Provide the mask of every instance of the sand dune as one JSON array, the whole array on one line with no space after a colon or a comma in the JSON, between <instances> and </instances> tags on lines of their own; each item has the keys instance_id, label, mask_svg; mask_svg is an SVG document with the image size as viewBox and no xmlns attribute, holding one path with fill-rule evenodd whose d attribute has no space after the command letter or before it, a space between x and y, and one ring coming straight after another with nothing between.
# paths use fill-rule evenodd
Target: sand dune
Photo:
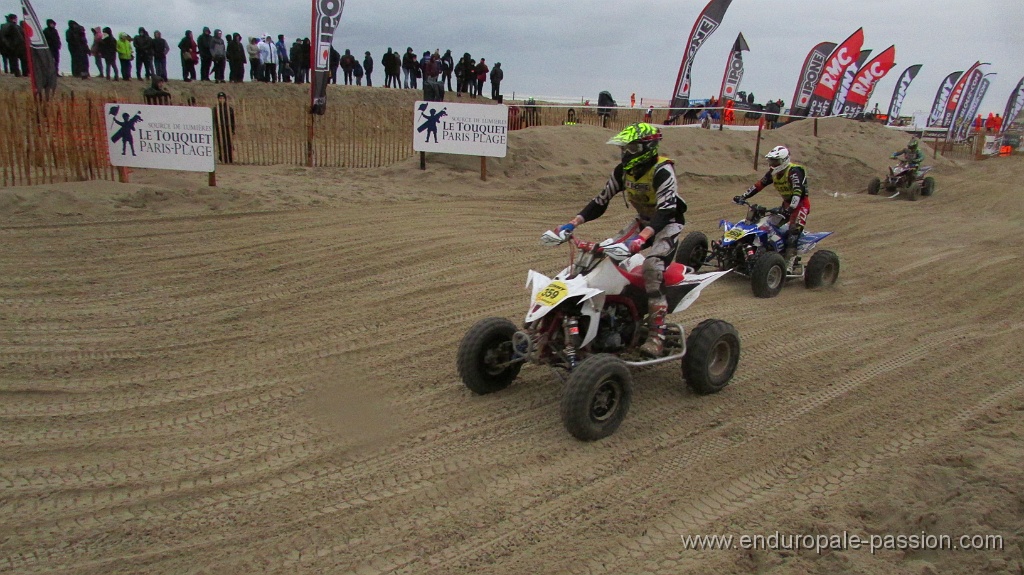
<instances>
[{"instance_id":1,"label":"sand dune","mask_svg":"<svg viewBox=\"0 0 1024 575\"><path fill-rule=\"evenodd\" d=\"M558 420L559 382L549 370L528 367L507 391L475 397L459 382L453 359L459 340L472 323L485 316L523 317L527 269L553 273L568 254L538 246L539 233L570 218L602 185L616 158L606 130L585 126L545 127L511 133L508 158L488 160L488 181L480 181L478 158L430 155L422 172L416 159L376 171L230 166L218 168L218 188L208 188L204 175L138 170L129 184L102 182L0 189L0 333L0 571L97 573L1015 573L1021 571L1023 360L1021 354L1022 158L969 163L934 159L937 193L916 203L866 195L867 178L881 173L906 138L879 126L838 120L822 122L818 139L801 123L766 134L761 150L784 142L810 171L813 204L808 229L836 231L822 246L839 253L843 268L836 288L811 292L791 284L775 300L757 300L742 277L724 277L676 320L689 324L714 316L736 324L744 345L737 377L723 393L703 398L686 391L673 364L640 371L633 408L617 434L589 445L572 440ZM668 128L663 150L677 158L689 229L714 234L718 219L743 215L729 200L753 182L753 133ZM839 534L1001 535L999 550L882 551L694 550L682 546L681 535ZM583 226L579 233L599 240L617 229L629 212L617 202L603 219Z\"/></svg>"}]
</instances>

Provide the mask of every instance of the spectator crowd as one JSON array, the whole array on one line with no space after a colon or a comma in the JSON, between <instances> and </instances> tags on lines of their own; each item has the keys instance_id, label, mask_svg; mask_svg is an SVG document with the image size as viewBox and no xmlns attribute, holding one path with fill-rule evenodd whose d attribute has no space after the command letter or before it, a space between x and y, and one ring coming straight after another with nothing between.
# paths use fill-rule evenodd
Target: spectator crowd
<instances>
[{"instance_id":1,"label":"spectator crowd","mask_svg":"<svg viewBox=\"0 0 1024 575\"><path fill-rule=\"evenodd\" d=\"M96 26L88 29L71 19L62 37L55 20L48 19L43 34L59 71L63 49L69 54L71 75L83 79L91 78L90 64L95 63L95 76L113 81L126 81L134 78L140 80L168 79L167 61L173 47L177 48L181 64L183 81L244 82L248 65L250 81L303 84L310 81L311 43L309 38L296 38L289 44L283 35L264 34L246 39L239 33L224 34L222 30L204 27L197 37L188 29L175 45L168 41L158 29L151 34L141 26L134 35L121 31L116 33L109 27ZM384 75L383 88L417 89L428 82L438 82L453 92L452 79L454 75L456 95L474 98L484 95L484 85L490 81L492 99L501 99L500 85L504 77L500 62L490 67L484 58L476 60L467 51L456 63L450 49L442 55L437 49L418 54L409 46L402 55L390 48L380 57L380 68ZM365 51L361 59L345 48L343 54L332 48L329 56L330 82L336 85L340 80L346 85L373 86L374 59L370 51ZM26 38L16 15L8 14L0 28L0 49L4 74L27 75Z\"/></svg>"}]
</instances>

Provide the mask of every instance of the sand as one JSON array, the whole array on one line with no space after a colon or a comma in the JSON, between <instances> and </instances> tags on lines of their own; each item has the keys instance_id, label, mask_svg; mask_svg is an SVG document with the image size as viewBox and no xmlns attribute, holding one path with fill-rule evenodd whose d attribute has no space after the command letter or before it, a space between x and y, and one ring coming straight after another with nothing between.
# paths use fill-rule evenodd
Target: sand
<instances>
[{"instance_id":1,"label":"sand","mask_svg":"<svg viewBox=\"0 0 1024 575\"><path fill-rule=\"evenodd\" d=\"M775 300L755 299L743 277L724 277L674 320L690 325L714 316L738 328L744 348L736 377L722 393L702 398L687 391L674 364L637 371L633 408L615 436L584 444L567 435L557 415L562 384L549 369L527 366L510 389L476 397L459 382L454 361L459 339L474 322L489 315L523 319L527 269L552 274L566 263L567 251L539 246L540 233L574 215L602 186L615 160L608 130L586 126L545 127L512 132L507 158L488 160L488 181L480 181L479 158L430 155L424 172L415 159L380 170L221 166L213 189L202 174L137 170L128 184L97 182L0 189L0 571L87 573L863 573L876 574L1015 573L1022 572L1024 359L1021 354L1022 157L969 162L933 159L936 195L913 203L868 196L865 187L907 138L876 125L823 120L817 139L806 122L766 134L761 151L784 142L809 170L812 204L808 230L836 232L819 246L838 252L843 267L836 287L812 292L791 282ZM714 235L718 220L743 216L730 200L761 174L752 167L753 133L668 129L663 150L676 158L689 230ZM698 550L685 548L680 537L694 535L912 535L931 534L999 536L1004 544L996 550ZM630 212L617 201L603 218L580 228L581 235L601 240L618 228ZM775 204L770 189L757 198Z\"/></svg>"}]
</instances>

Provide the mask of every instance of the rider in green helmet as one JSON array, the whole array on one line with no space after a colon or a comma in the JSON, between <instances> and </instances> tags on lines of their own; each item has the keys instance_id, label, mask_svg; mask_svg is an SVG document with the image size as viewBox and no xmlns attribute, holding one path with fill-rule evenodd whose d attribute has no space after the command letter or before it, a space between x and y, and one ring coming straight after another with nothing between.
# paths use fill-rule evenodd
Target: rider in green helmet
<instances>
[{"instance_id":1,"label":"rider in green helmet","mask_svg":"<svg viewBox=\"0 0 1024 575\"><path fill-rule=\"evenodd\" d=\"M919 165L925 161L925 153L920 148L918 138L912 138L905 148L893 153L891 157L895 159L902 155L902 161L908 163L913 169L913 177L916 178Z\"/></svg>"},{"instance_id":2,"label":"rider in green helmet","mask_svg":"<svg viewBox=\"0 0 1024 575\"><path fill-rule=\"evenodd\" d=\"M678 186L672 160L659 154L659 143L662 138L661 130L652 124L638 123L628 126L606 143L621 147L621 159L602 191L568 222L555 230L564 239L576 227L603 215L613 198L621 192L637 214L616 237L624 239L604 248L605 253L624 258L648 248L643 271L648 300L647 324L650 329L648 339L641 349L645 354L656 357L663 354L665 335L664 320L669 308L662 287L666 265L674 255L676 240L684 225L684 214L688 206L678 192Z\"/></svg>"}]
</instances>

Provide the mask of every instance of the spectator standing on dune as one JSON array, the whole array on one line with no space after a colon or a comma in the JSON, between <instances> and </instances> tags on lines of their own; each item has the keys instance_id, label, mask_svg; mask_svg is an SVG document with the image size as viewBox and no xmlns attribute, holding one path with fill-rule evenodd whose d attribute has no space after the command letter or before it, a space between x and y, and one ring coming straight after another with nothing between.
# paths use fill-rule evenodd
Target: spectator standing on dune
<instances>
[{"instance_id":1,"label":"spectator standing on dune","mask_svg":"<svg viewBox=\"0 0 1024 575\"><path fill-rule=\"evenodd\" d=\"M193 32L190 30L186 30L185 35L179 43L178 47L180 51L183 74L183 81L190 82L196 80L196 64L198 60L198 51L197 44L193 37Z\"/></svg>"},{"instance_id":2,"label":"spectator standing on dune","mask_svg":"<svg viewBox=\"0 0 1024 575\"><path fill-rule=\"evenodd\" d=\"M120 33L116 44L118 57L120 64L121 76L123 80L131 80L131 64L134 54L131 35L123 32Z\"/></svg>"},{"instance_id":3,"label":"spectator standing on dune","mask_svg":"<svg viewBox=\"0 0 1024 575\"><path fill-rule=\"evenodd\" d=\"M112 79L117 82L119 78L117 63L117 42L110 27L103 27L103 38L100 44L100 50L104 61L105 69L105 75L108 79Z\"/></svg>"},{"instance_id":4,"label":"spectator standing on dune","mask_svg":"<svg viewBox=\"0 0 1024 575\"><path fill-rule=\"evenodd\" d=\"M222 83L226 80L224 75L227 61L227 48L225 40L220 29L216 29L210 41L210 50L212 62L212 70L215 83Z\"/></svg>"},{"instance_id":5,"label":"spectator standing on dune","mask_svg":"<svg viewBox=\"0 0 1024 575\"><path fill-rule=\"evenodd\" d=\"M213 37L210 28L204 26L203 31L196 41L197 43L200 67L200 81L206 82L210 81L210 74L212 62L212 54L211 50Z\"/></svg>"},{"instance_id":6,"label":"spectator standing on dune","mask_svg":"<svg viewBox=\"0 0 1024 575\"><path fill-rule=\"evenodd\" d=\"M60 38L60 34L56 27L56 21L49 18L46 22L46 27L42 32L54 62L55 69L59 71L60 51L62 44ZM74 54L71 49L71 44L69 40L68 48L72 55L72 75L77 77L76 70L76 64ZM69 27L68 32L70 36L71 30L69 21Z\"/></svg>"},{"instance_id":7,"label":"spectator standing on dune","mask_svg":"<svg viewBox=\"0 0 1024 575\"><path fill-rule=\"evenodd\" d=\"M100 77L104 77L104 63L100 47L103 37L102 28L98 26L91 28L91 30L93 39L90 48L90 55L93 57Z\"/></svg>"},{"instance_id":8,"label":"spectator standing on dune","mask_svg":"<svg viewBox=\"0 0 1024 575\"><path fill-rule=\"evenodd\" d=\"M452 91L451 80L452 74L454 70L454 61L450 49L447 49L445 53L441 58L442 72L442 82L446 82L447 91Z\"/></svg>"},{"instance_id":9,"label":"spectator standing on dune","mask_svg":"<svg viewBox=\"0 0 1024 575\"><path fill-rule=\"evenodd\" d=\"M262 73L260 65L259 53L257 39L252 36L245 48L247 56L249 60L250 68L250 81L262 81Z\"/></svg>"},{"instance_id":10,"label":"spectator standing on dune","mask_svg":"<svg viewBox=\"0 0 1024 575\"><path fill-rule=\"evenodd\" d=\"M362 66L366 76L366 86L372 87L372 74L374 63L370 52L366 50Z\"/></svg>"},{"instance_id":11,"label":"spectator standing on dune","mask_svg":"<svg viewBox=\"0 0 1024 575\"><path fill-rule=\"evenodd\" d=\"M155 30L153 40L153 60L154 74L165 80L168 78L167 69L167 55L170 49L167 41L163 38L162 34L159 30Z\"/></svg>"},{"instance_id":12,"label":"spectator standing on dune","mask_svg":"<svg viewBox=\"0 0 1024 575\"><path fill-rule=\"evenodd\" d=\"M151 78L154 72L153 65L153 40L149 35L145 28L140 27L137 34L133 39L133 43L136 53L136 77L141 80L143 79L143 70L145 70L145 78Z\"/></svg>"},{"instance_id":13,"label":"spectator standing on dune","mask_svg":"<svg viewBox=\"0 0 1024 575\"><path fill-rule=\"evenodd\" d=\"M500 84L503 79L503 71L501 68L501 64L499 61L490 72L490 79L492 90L491 98L497 101L500 97Z\"/></svg>"},{"instance_id":14,"label":"spectator standing on dune","mask_svg":"<svg viewBox=\"0 0 1024 575\"><path fill-rule=\"evenodd\" d=\"M245 48L243 44L241 35L236 32L231 35L227 43L227 59L229 71L228 76L229 82L236 83L241 83L244 79L244 73L246 58Z\"/></svg>"}]
</instances>

